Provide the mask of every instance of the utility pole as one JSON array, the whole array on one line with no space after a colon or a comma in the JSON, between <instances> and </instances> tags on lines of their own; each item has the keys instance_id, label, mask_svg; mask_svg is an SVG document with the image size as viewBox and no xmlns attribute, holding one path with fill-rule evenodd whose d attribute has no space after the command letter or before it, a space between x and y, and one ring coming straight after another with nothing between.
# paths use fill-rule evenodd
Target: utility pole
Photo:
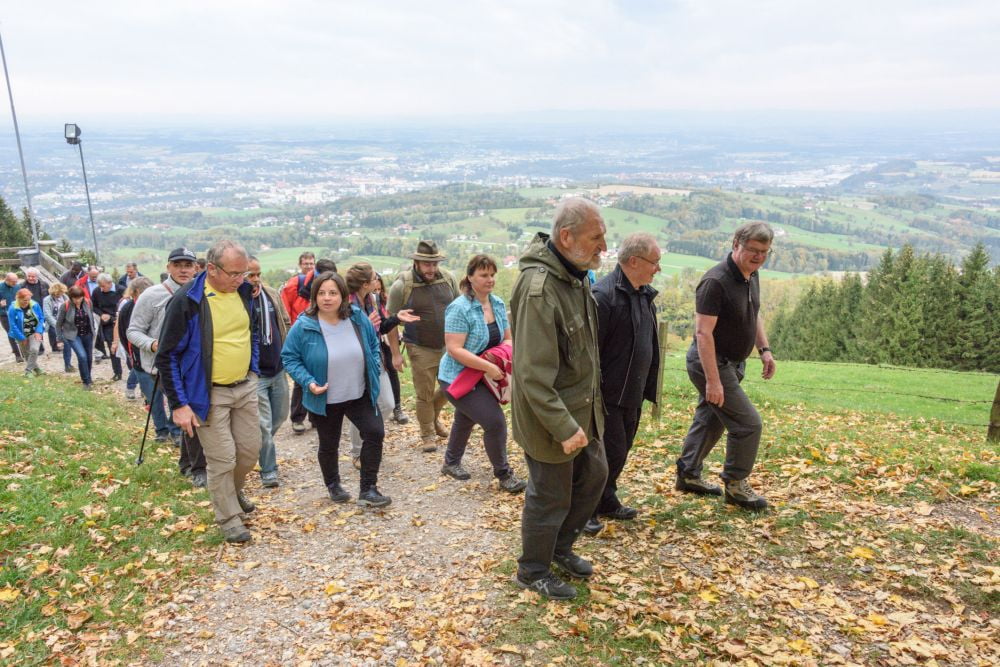
<instances>
[{"instance_id":1,"label":"utility pole","mask_svg":"<svg viewBox=\"0 0 1000 667\"><path fill-rule=\"evenodd\" d=\"M2 36L0 34L0 57L2 60L15 133L24 185L32 235L32 242L36 251L39 249L38 240L38 228L36 219L33 210L25 163L12 91L11 81L9 76L3 43Z\"/></svg>"}]
</instances>

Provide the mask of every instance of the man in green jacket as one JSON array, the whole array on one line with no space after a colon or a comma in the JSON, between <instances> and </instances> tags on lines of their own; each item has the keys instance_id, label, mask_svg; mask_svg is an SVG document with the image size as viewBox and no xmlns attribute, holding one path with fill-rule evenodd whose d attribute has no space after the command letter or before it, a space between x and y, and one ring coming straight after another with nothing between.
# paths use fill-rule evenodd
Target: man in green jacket
<instances>
[{"instance_id":1,"label":"man in green jacket","mask_svg":"<svg viewBox=\"0 0 1000 667\"><path fill-rule=\"evenodd\" d=\"M597 341L597 311L587 272L600 266L602 253L607 249L604 237L606 229L598 206L583 198L569 198L556 209L551 236L539 232L520 261L521 272L512 291L510 311L514 346L512 401L513 437L524 448L529 477L522 519L522 551L515 583L553 599L571 599L577 590L554 574L550 567L553 561L574 578L589 578L593 572L591 564L574 553L572 547L598 502L609 470L600 436L603 431L603 409Z\"/></svg>"}]
</instances>

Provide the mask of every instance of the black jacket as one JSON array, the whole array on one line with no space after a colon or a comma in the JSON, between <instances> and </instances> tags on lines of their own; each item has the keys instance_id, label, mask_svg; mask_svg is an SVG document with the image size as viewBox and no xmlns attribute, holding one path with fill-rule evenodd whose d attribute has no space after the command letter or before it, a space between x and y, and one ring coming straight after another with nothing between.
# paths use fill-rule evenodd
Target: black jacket
<instances>
[{"instance_id":1,"label":"black jacket","mask_svg":"<svg viewBox=\"0 0 1000 667\"><path fill-rule=\"evenodd\" d=\"M101 321L100 326L104 328L114 325L117 315L117 309L122 293L113 288L107 292L104 292L99 288L93 291L91 295L91 300L94 313L98 318L105 314L111 317L107 322Z\"/></svg>"},{"instance_id":2,"label":"black jacket","mask_svg":"<svg viewBox=\"0 0 1000 667\"><path fill-rule=\"evenodd\" d=\"M618 265L614 270L593 285L592 291L598 307L598 347L600 356L602 393L606 404L632 408L640 407L643 399L655 402L659 361L659 347L655 307L652 303L658 292L649 286L641 287L637 298L633 295L635 291ZM632 362L635 345L635 337L640 325L641 310L633 307L634 301L647 310L651 329L652 358L648 369L637 368ZM645 382L639 385L644 370Z\"/></svg>"}]
</instances>

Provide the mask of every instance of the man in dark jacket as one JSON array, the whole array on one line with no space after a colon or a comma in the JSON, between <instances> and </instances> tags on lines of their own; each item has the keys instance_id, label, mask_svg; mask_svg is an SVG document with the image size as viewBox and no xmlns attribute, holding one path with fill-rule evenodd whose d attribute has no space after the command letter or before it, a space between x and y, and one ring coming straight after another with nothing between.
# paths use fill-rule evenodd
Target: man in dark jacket
<instances>
[{"instance_id":1,"label":"man in dark jacket","mask_svg":"<svg viewBox=\"0 0 1000 667\"><path fill-rule=\"evenodd\" d=\"M511 407L513 437L524 450L529 477L522 518L522 554L518 561L516 584L553 599L575 598L576 589L551 572L553 561L572 577L587 578L594 574L591 564L573 552L572 546L595 508L606 480L608 468L601 439L604 411L600 388L600 369L597 347L597 307L591 293L588 270L598 268L605 248L605 226L597 206L583 198L568 198L556 211L551 237L539 232L520 261L521 271L514 286L510 302L514 355L514 376Z\"/></svg>"},{"instance_id":2,"label":"man in dark jacket","mask_svg":"<svg viewBox=\"0 0 1000 667\"><path fill-rule=\"evenodd\" d=\"M121 292L116 290L111 276L106 273L100 273L97 280L98 287L91 293L91 302L94 314L99 318L99 326L95 337L99 337L104 343L109 351L113 341L114 328L116 321L118 304L121 298ZM111 355L111 361L113 369L113 381L119 381L122 377L121 359L116 355Z\"/></svg>"},{"instance_id":3,"label":"man in dark jacket","mask_svg":"<svg viewBox=\"0 0 1000 667\"><path fill-rule=\"evenodd\" d=\"M82 263L78 261L74 261L68 270L61 275L59 279L67 288L74 286L85 274L85 273Z\"/></svg>"},{"instance_id":4,"label":"man in dark jacket","mask_svg":"<svg viewBox=\"0 0 1000 667\"><path fill-rule=\"evenodd\" d=\"M584 531L593 535L602 528L597 516L617 520L633 520L638 513L635 508L622 505L617 496L617 481L623 469L638 428L643 399L655 402L659 352L656 317L653 301L657 293L650 285L660 266L660 251L654 238L646 233L634 233L623 240L618 251L618 263L615 269L595 284L592 289L598 307L598 344L601 362L602 394L606 411L603 436L609 471L608 478L594 517L585 526Z\"/></svg>"},{"instance_id":5,"label":"man in dark jacket","mask_svg":"<svg viewBox=\"0 0 1000 667\"><path fill-rule=\"evenodd\" d=\"M774 233L765 222L751 222L741 226L734 232L733 249L725 260L706 272L696 288L695 319L695 336L686 358L688 375L699 393L699 402L677 463L676 490L695 494L725 495L725 501L753 511L766 510L767 501L752 489L747 480L754 465L762 430L761 418L740 385L745 375L745 363L756 344L763 367L762 377L766 380L774 375L775 363L759 313L760 301L758 272L769 255ZM722 474L725 490L702 479L703 462L724 432L728 430L725 460Z\"/></svg>"},{"instance_id":6,"label":"man in dark jacket","mask_svg":"<svg viewBox=\"0 0 1000 667\"><path fill-rule=\"evenodd\" d=\"M246 542L252 538L241 517L255 510L255 506L243 493L246 477L257 462L261 443L257 390L259 367L258 332L253 326L252 286L244 281L249 269L248 256L244 248L233 241L218 241L208 252L206 269L177 292L167 304L155 362L175 422L189 437L197 429L207 463L207 487L211 496L216 520L228 542Z\"/></svg>"},{"instance_id":7,"label":"man in dark jacket","mask_svg":"<svg viewBox=\"0 0 1000 667\"><path fill-rule=\"evenodd\" d=\"M130 283L137 278L144 276L138 270L136 262L128 262L125 268L125 272L119 279L117 285L118 291L123 293Z\"/></svg>"},{"instance_id":8,"label":"man in dark jacket","mask_svg":"<svg viewBox=\"0 0 1000 667\"><path fill-rule=\"evenodd\" d=\"M41 278L38 270L32 266L24 270L25 275L25 279L19 284L18 289L27 289L31 292L33 301L41 305L48 293L49 284ZM45 350L44 344L40 344L39 354L43 354Z\"/></svg>"}]
</instances>

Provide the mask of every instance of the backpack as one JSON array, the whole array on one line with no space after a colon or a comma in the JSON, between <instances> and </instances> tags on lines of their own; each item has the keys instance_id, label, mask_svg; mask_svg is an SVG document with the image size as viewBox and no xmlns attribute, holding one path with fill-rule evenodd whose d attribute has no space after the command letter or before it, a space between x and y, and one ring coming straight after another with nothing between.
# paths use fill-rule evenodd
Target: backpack
<instances>
[{"instance_id":1,"label":"backpack","mask_svg":"<svg viewBox=\"0 0 1000 667\"><path fill-rule=\"evenodd\" d=\"M412 269L407 269L401 276L403 283L403 292L402 296L401 309L408 308L410 298L414 287L414 277ZM439 268L442 278L449 283L455 296L459 294L458 286L452 273L445 268Z\"/></svg>"}]
</instances>

